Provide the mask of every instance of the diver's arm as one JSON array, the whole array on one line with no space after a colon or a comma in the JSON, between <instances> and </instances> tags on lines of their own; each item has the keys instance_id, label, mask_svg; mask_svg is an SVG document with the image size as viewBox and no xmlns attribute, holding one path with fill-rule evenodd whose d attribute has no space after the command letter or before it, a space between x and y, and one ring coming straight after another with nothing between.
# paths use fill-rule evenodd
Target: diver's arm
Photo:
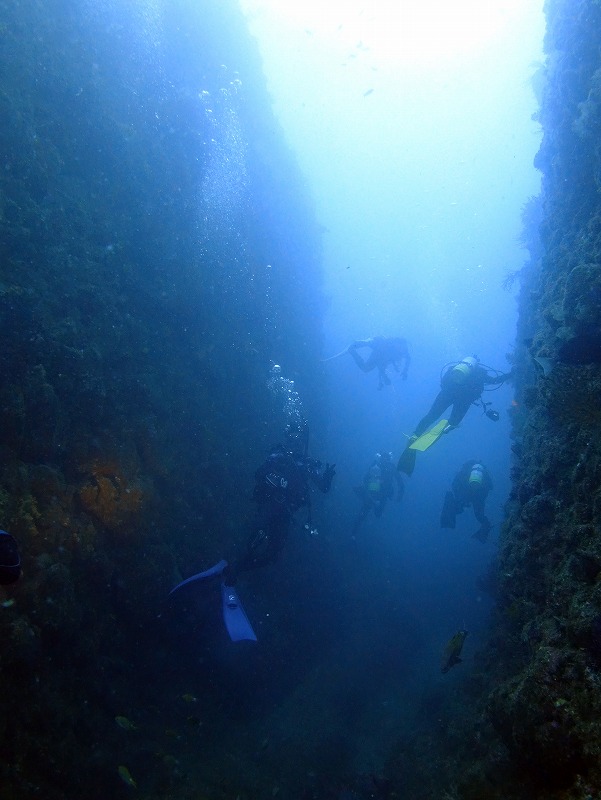
<instances>
[{"instance_id":1,"label":"diver's arm","mask_svg":"<svg viewBox=\"0 0 601 800\"><path fill-rule=\"evenodd\" d=\"M324 493L329 492L333 478L335 474L335 464L326 463L325 469L321 471L322 463L313 459L309 459L307 462L307 474L317 488Z\"/></svg>"},{"instance_id":2,"label":"diver's arm","mask_svg":"<svg viewBox=\"0 0 601 800\"><path fill-rule=\"evenodd\" d=\"M466 491L469 486L469 477L474 461L468 461L463 464L453 479L451 486L453 492L456 498L461 498L465 496Z\"/></svg>"},{"instance_id":3,"label":"diver's arm","mask_svg":"<svg viewBox=\"0 0 601 800\"><path fill-rule=\"evenodd\" d=\"M455 497L458 497L461 493L464 485L466 481L465 477L462 478L459 472L454 478L452 482L451 487L453 493Z\"/></svg>"},{"instance_id":4,"label":"diver's arm","mask_svg":"<svg viewBox=\"0 0 601 800\"><path fill-rule=\"evenodd\" d=\"M349 349L356 349L366 347L373 347L373 339L369 339L367 340L357 340L352 343L349 347Z\"/></svg>"},{"instance_id":5,"label":"diver's arm","mask_svg":"<svg viewBox=\"0 0 601 800\"><path fill-rule=\"evenodd\" d=\"M484 384L488 386L489 385L500 385L513 378L513 372L512 370L507 373L500 373L494 376L488 373L487 372L484 378Z\"/></svg>"}]
</instances>

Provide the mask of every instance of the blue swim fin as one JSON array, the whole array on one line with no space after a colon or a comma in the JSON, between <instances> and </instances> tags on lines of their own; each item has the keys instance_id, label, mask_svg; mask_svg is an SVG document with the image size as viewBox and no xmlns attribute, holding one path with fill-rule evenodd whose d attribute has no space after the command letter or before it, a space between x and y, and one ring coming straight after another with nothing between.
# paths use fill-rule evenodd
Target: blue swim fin
<instances>
[{"instance_id":1,"label":"blue swim fin","mask_svg":"<svg viewBox=\"0 0 601 800\"><path fill-rule=\"evenodd\" d=\"M211 577L222 573L229 563L225 560L221 560L212 567L203 572L194 575L184 580L171 590L170 594L172 594L179 589L189 583Z\"/></svg>"},{"instance_id":2,"label":"blue swim fin","mask_svg":"<svg viewBox=\"0 0 601 800\"><path fill-rule=\"evenodd\" d=\"M257 638L245 612L235 589L233 586L227 586L223 581L221 586L224 623L232 641L239 641L246 640L257 641Z\"/></svg>"}]
</instances>

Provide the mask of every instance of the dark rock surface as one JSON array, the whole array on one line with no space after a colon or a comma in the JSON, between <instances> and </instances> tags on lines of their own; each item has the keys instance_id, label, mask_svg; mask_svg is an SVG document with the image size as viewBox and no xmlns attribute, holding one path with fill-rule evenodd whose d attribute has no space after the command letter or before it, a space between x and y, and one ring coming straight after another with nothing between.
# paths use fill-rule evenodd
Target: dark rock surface
<instances>
[{"instance_id":1,"label":"dark rock surface","mask_svg":"<svg viewBox=\"0 0 601 800\"><path fill-rule=\"evenodd\" d=\"M5 688L0 697L0 793L3 798L121 797L132 791L124 766L146 797L199 797L199 788L190 789L170 748L173 737L190 736L196 746L201 723L211 714L211 692L187 706L191 681L210 684L195 651L174 659L169 651L179 622L166 615L165 596L181 577L214 562L242 538L257 460L282 431L266 384L271 360L279 360L307 396L307 413L322 409L323 393L312 392L321 341L320 236L295 161L283 142L262 78L258 53L234 0L144 3L4 0L0 4L0 369L0 525L18 538L23 554L23 577L17 585L0 591L0 665Z\"/></svg>"}]
</instances>

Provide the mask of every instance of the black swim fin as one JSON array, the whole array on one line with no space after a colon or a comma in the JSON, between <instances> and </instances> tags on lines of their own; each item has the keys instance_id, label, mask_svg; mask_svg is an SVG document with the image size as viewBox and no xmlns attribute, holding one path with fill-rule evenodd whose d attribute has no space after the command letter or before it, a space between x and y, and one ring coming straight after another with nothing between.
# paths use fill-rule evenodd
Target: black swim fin
<instances>
[{"instance_id":1,"label":"black swim fin","mask_svg":"<svg viewBox=\"0 0 601 800\"><path fill-rule=\"evenodd\" d=\"M440 524L441 528L447 528L454 529L456 526L456 515L457 511L454 493L450 490L446 492L445 499L440 519Z\"/></svg>"},{"instance_id":2,"label":"black swim fin","mask_svg":"<svg viewBox=\"0 0 601 800\"><path fill-rule=\"evenodd\" d=\"M411 476L415 467L417 451L408 447L403 452L400 457L397 466L397 470L405 473L406 475Z\"/></svg>"}]
</instances>

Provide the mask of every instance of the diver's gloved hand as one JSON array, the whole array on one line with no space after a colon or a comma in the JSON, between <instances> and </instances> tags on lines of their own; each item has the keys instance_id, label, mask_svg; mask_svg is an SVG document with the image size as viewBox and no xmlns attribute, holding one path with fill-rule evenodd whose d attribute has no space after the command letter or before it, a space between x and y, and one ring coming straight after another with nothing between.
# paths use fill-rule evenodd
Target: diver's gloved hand
<instances>
[{"instance_id":1,"label":"diver's gloved hand","mask_svg":"<svg viewBox=\"0 0 601 800\"><path fill-rule=\"evenodd\" d=\"M331 486L332 481L335 474L335 464L330 465L329 463L326 463L326 467L323 476L324 485L328 491Z\"/></svg>"}]
</instances>

